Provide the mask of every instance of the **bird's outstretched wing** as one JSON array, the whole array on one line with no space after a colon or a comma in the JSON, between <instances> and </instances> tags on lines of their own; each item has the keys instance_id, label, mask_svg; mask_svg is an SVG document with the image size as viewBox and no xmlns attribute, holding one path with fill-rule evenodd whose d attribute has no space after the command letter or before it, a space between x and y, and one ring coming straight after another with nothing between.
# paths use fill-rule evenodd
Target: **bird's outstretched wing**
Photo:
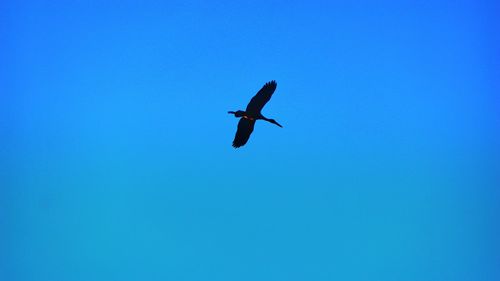
<instances>
[{"instance_id":1,"label":"bird's outstretched wing","mask_svg":"<svg viewBox=\"0 0 500 281\"><path fill-rule=\"evenodd\" d=\"M240 118L240 120L238 124L238 128L234 138L232 146L236 148L240 147L246 144L250 136L253 131L255 123L255 120L251 120L244 118Z\"/></svg>"},{"instance_id":2,"label":"bird's outstretched wing","mask_svg":"<svg viewBox=\"0 0 500 281\"><path fill-rule=\"evenodd\" d=\"M266 83L251 100L247 106L246 111L248 113L252 115L255 115L261 112L262 109L268 101L269 101L277 86L277 83L273 80L271 81Z\"/></svg>"}]
</instances>

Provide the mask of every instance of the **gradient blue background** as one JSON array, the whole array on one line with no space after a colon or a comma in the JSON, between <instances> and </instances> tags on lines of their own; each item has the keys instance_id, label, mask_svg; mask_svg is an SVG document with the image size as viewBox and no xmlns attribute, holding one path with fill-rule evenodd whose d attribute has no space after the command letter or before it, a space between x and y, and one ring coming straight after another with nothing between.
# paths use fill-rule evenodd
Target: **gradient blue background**
<instances>
[{"instance_id":1,"label":"gradient blue background","mask_svg":"<svg viewBox=\"0 0 500 281\"><path fill-rule=\"evenodd\" d=\"M494 1L242 1L110 1L1 1L0 16L0 280L416 280L500 280L500 70L500 8ZM260 122L248 144L237 151L230 146L238 121L225 111L242 109L258 89L272 78L278 81L278 89L263 113L284 125L284 129Z\"/></svg>"}]
</instances>

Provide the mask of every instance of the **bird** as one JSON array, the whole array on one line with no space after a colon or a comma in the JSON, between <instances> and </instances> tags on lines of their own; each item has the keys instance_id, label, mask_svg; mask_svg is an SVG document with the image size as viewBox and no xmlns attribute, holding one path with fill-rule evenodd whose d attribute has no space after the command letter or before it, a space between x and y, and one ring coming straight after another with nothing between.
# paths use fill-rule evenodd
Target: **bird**
<instances>
[{"instance_id":1,"label":"bird","mask_svg":"<svg viewBox=\"0 0 500 281\"><path fill-rule=\"evenodd\" d=\"M254 129L255 122L258 120L264 120L271 123L283 128L276 120L267 118L262 115L261 111L266 104L271 98L276 89L277 85L276 81L274 80L265 83L265 84L250 101L247 106L245 111L241 110L233 111L228 111L229 114L234 114L235 117L240 119L238 123L238 126L232 145L234 148L238 148L246 144L250 136Z\"/></svg>"}]
</instances>

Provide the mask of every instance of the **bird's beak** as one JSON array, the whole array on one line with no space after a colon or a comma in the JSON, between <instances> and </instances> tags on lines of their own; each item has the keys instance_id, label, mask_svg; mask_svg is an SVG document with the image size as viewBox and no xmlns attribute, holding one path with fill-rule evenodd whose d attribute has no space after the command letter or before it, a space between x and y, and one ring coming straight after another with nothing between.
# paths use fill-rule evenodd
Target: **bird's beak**
<instances>
[{"instance_id":1,"label":"bird's beak","mask_svg":"<svg viewBox=\"0 0 500 281\"><path fill-rule=\"evenodd\" d=\"M273 123L282 128L284 127L277 122L275 120Z\"/></svg>"}]
</instances>

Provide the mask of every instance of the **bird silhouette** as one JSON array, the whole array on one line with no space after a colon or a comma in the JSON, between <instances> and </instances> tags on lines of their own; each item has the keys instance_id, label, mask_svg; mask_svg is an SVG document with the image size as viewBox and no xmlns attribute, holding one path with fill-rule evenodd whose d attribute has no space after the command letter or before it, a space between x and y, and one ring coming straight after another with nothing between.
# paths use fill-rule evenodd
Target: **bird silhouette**
<instances>
[{"instance_id":1,"label":"bird silhouette","mask_svg":"<svg viewBox=\"0 0 500 281\"><path fill-rule=\"evenodd\" d=\"M246 144L250 136L253 131L256 120L264 120L274 124L280 127L282 127L278 122L273 119L266 118L261 114L261 110L270 99L277 87L277 83L273 80L264 85L250 101L247 106L245 111L240 110L236 111L228 111L229 114L234 114L236 118L240 118L236 134L232 144L233 148L238 148Z\"/></svg>"}]
</instances>

